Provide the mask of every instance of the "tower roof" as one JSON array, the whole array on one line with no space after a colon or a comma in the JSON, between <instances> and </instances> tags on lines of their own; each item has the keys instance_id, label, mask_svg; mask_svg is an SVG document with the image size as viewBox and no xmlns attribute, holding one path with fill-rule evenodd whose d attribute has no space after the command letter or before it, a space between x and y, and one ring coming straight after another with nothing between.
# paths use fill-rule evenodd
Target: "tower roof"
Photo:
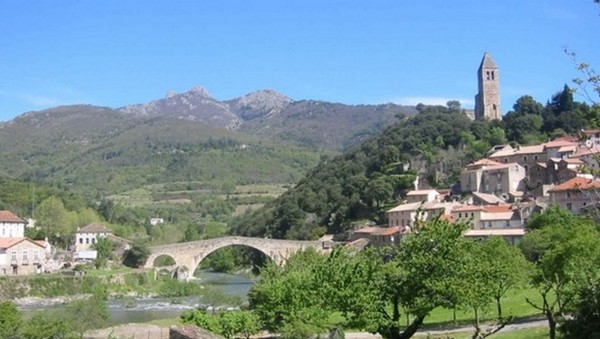
<instances>
[{"instance_id":1,"label":"tower roof","mask_svg":"<svg viewBox=\"0 0 600 339\"><path fill-rule=\"evenodd\" d=\"M483 68L490 69L496 69L498 68L496 64L489 53L487 52L485 52L480 66L480 69L485 69Z\"/></svg>"}]
</instances>

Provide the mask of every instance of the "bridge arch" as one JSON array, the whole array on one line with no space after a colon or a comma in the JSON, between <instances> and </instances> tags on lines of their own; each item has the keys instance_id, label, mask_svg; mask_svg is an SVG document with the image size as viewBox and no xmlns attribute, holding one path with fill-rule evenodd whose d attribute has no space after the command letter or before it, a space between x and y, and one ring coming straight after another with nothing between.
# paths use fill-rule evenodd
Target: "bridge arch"
<instances>
[{"instance_id":1,"label":"bridge arch","mask_svg":"<svg viewBox=\"0 0 600 339\"><path fill-rule=\"evenodd\" d=\"M215 251L221 248L238 245L253 248L263 253L269 258L279 265L283 265L286 259L296 252L312 246L323 253L330 249L324 246L320 241L300 241L269 239L246 237L229 236L225 237L198 241L150 247L151 253L144 267L151 268L155 259L161 255L168 255L174 259L177 266L181 268L185 268L187 272L192 274L202 260Z\"/></svg>"}]
</instances>

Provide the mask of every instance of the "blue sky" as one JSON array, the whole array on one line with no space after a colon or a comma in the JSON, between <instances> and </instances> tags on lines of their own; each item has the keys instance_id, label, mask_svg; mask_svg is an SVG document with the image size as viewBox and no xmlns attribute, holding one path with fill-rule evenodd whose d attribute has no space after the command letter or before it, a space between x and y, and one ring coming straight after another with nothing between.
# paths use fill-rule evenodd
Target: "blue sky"
<instances>
[{"instance_id":1,"label":"blue sky","mask_svg":"<svg viewBox=\"0 0 600 339\"><path fill-rule=\"evenodd\" d=\"M496 0L482 1L322 0L116 1L37 1L3 0L0 12L0 121L5 121L25 112L66 104L82 103L113 107L159 99L168 91L183 92L198 86L206 88L213 97L224 101L261 89L274 89L296 100L315 99L352 104L369 104L391 102L404 104L443 103L451 99L460 100L464 107L471 108L477 87L476 72L484 52L489 51L500 68L502 111L509 111L518 97L527 94L544 103L556 92L578 75L571 60L562 52L565 47L577 52L579 57L600 69L600 7L591 0Z\"/></svg>"}]
</instances>

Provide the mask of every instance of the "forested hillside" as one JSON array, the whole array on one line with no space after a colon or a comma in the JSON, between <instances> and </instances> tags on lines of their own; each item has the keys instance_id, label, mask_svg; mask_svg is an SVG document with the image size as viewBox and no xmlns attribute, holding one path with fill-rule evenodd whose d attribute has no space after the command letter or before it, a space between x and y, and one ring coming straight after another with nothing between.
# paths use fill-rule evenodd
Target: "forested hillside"
<instances>
[{"instance_id":1,"label":"forested hillside","mask_svg":"<svg viewBox=\"0 0 600 339\"><path fill-rule=\"evenodd\" d=\"M600 108L573 101L572 91L566 86L563 90L554 95L545 106L528 96L521 97L514 105L514 110L507 113L502 121L470 121L456 102L449 102L447 107L417 105L418 114L410 118L405 118L385 130L380 136L370 139L351 151L336 157L322 160L313 170L292 189L265 207L236 219L232 224L233 230L239 234L280 238L314 239L325 233L338 233L353 227L353 223L384 223L383 214L386 209L398 203L406 191L413 188L413 183L418 174L419 188L436 187L448 188L457 181L458 175L465 164L483 157L494 145L506 143L532 144L545 141L549 138L576 132L582 128L599 127Z\"/></svg>"}]
</instances>

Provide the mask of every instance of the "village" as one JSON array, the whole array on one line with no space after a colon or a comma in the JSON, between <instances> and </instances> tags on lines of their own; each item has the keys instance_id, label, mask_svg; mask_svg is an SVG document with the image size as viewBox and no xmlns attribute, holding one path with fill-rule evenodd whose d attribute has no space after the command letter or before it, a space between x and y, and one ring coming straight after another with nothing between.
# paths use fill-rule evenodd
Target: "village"
<instances>
[{"instance_id":1,"label":"village","mask_svg":"<svg viewBox=\"0 0 600 339\"><path fill-rule=\"evenodd\" d=\"M526 223L533 213L539 213L552 204L576 214L586 214L595 211L600 198L597 191L600 187L600 181L595 178L593 171L599 169L598 158L600 151L600 129L582 130L579 136L560 137L542 144L527 146L513 147L506 145L497 146L490 150L485 158L466 165L460 176L460 183L451 189L415 189L407 192L405 201L385 212L388 222L387 227L368 226L357 230L351 236L351 241L360 242L367 238L372 246L398 245L403 237L412 232L415 222L428 220L439 217L452 222L467 222L470 227L463 235L467 237L481 239L493 236L503 237L510 244L517 244L526 232Z\"/></svg>"}]
</instances>

